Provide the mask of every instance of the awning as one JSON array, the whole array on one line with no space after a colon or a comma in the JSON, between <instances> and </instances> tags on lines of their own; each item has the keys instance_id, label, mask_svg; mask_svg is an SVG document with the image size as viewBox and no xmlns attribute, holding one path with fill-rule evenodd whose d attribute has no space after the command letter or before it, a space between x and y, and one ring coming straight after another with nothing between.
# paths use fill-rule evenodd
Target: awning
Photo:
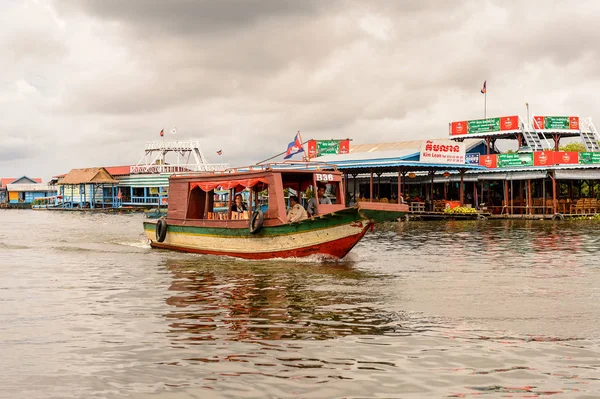
<instances>
[{"instance_id":1,"label":"awning","mask_svg":"<svg viewBox=\"0 0 600 399\"><path fill-rule=\"evenodd\" d=\"M460 182L460 174L453 174L447 177L441 176L437 176L437 174L434 178L434 183L456 182ZM478 178L477 174L465 174L464 177L463 182L477 182Z\"/></svg>"},{"instance_id":2,"label":"awning","mask_svg":"<svg viewBox=\"0 0 600 399\"><path fill-rule=\"evenodd\" d=\"M572 180L600 180L600 169L584 170L578 169L574 169L564 170L556 169L555 172L555 178L565 180L565 179Z\"/></svg>"},{"instance_id":3,"label":"awning","mask_svg":"<svg viewBox=\"0 0 600 399\"><path fill-rule=\"evenodd\" d=\"M547 173L546 169L541 171L531 171L509 172L507 173L506 180L527 180L544 179L547 177Z\"/></svg>"},{"instance_id":4,"label":"awning","mask_svg":"<svg viewBox=\"0 0 600 399\"><path fill-rule=\"evenodd\" d=\"M191 183L190 190L198 187L206 192L213 190L218 187L222 189L227 190L241 186L246 188L255 186L256 184L261 183L268 184L268 180L264 178L255 178L251 179L226 180L220 181L196 182Z\"/></svg>"},{"instance_id":5,"label":"awning","mask_svg":"<svg viewBox=\"0 0 600 399\"><path fill-rule=\"evenodd\" d=\"M494 180L529 180L542 179L547 177L547 170L538 170L536 171L513 171L515 172L508 171L500 173L492 173L480 174L478 179L487 181Z\"/></svg>"},{"instance_id":6,"label":"awning","mask_svg":"<svg viewBox=\"0 0 600 399\"><path fill-rule=\"evenodd\" d=\"M507 173L484 173L486 174L481 174L478 176L478 180L481 181L500 180L505 180L507 177Z\"/></svg>"}]
</instances>

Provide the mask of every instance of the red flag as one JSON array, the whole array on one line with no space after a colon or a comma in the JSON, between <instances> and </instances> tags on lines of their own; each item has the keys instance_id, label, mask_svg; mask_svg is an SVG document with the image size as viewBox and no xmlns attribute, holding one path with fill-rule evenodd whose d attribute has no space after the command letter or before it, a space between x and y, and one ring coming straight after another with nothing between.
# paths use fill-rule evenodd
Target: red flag
<instances>
[{"instance_id":1,"label":"red flag","mask_svg":"<svg viewBox=\"0 0 600 399\"><path fill-rule=\"evenodd\" d=\"M218 155L222 155L222 150L218 150L217 153Z\"/></svg>"},{"instance_id":2,"label":"red flag","mask_svg":"<svg viewBox=\"0 0 600 399\"><path fill-rule=\"evenodd\" d=\"M164 130L163 128L160 132L160 136L163 137L164 135Z\"/></svg>"}]
</instances>

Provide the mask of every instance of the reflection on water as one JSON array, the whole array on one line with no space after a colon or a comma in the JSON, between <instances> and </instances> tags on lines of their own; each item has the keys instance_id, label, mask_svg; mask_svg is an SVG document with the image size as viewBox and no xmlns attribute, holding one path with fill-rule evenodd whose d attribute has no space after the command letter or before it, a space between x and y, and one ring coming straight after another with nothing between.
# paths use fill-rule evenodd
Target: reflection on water
<instances>
[{"instance_id":1,"label":"reflection on water","mask_svg":"<svg viewBox=\"0 0 600 399\"><path fill-rule=\"evenodd\" d=\"M387 312L372 305L376 298L360 290L362 281L371 278L367 273L355 270L350 264L318 265L306 264L285 264L281 266L271 263L261 264L230 261L226 263L217 259L209 266L199 266L196 259L168 260L167 267L174 277L169 290L171 294L166 303L174 307L166 316L170 323L170 331L175 339L190 341L215 340L236 340L327 339L352 335L375 335L400 331L400 314Z\"/></svg>"},{"instance_id":2,"label":"reflection on water","mask_svg":"<svg viewBox=\"0 0 600 399\"><path fill-rule=\"evenodd\" d=\"M2 362L0 398L210 398L455 397L519 397L596 398L600 396L600 281L598 222L488 221L412 222L377 226L342 262L270 261L254 262L150 249L142 236L140 216L15 211L0 213L0 351Z\"/></svg>"}]
</instances>

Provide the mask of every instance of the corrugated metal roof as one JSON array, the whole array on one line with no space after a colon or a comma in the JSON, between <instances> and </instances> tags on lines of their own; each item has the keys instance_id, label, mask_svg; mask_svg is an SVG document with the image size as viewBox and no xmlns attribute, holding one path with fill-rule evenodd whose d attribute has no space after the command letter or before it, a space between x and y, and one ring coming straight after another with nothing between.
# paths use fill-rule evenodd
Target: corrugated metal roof
<instances>
[{"instance_id":1,"label":"corrugated metal roof","mask_svg":"<svg viewBox=\"0 0 600 399\"><path fill-rule=\"evenodd\" d=\"M338 169L382 168L403 167L414 167L415 170L436 168L460 170L473 169L482 169L477 165L460 165L437 164L431 163L427 164L412 160L408 162L408 159L418 156L420 153L421 146L424 140L416 140L401 142L351 145L350 154L325 155L314 159L316 161L325 162L337 165ZM467 139L465 142L467 151L481 144L483 140L473 140ZM432 140L446 142L453 145L454 141L444 138Z\"/></svg>"},{"instance_id":2,"label":"corrugated metal roof","mask_svg":"<svg viewBox=\"0 0 600 399\"><path fill-rule=\"evenodd\" d=\"M414 153L419 153L423 141L428 139L423 139L421 140L417 140L397 142L361 144L351 144L350 149L350 154L361 153L365 152L370 153L375 152L398 151L411 151ZM466 152L485 141L478 139L465 139L464 141L466 145ZM450 144L455 142L445 137L443 138L435 138L430 140L443 141L447 142ZM321 160L319 156L318 160Z\"/></svg>"},{"instance_id":3,"label":"corrugated metal roof","mask_svg":"<svg viewBox=\"0 0 600 399\"><path fill-rule=\"evenodd\" d=\"M371 152L362 152L345 154L331 155L327 155L315 158L314 161L333 163L337 165L350 162L372 160L399 160L413 156L415 153L413 149L409 149L407 150L391 150Z\"/></svg>"},{"instance_id":4,"label":"corrugated metal roof","mask_svg":"<svg viewBox=\"0 0 600 399\"><path fill-rule=\"evenodd\" d=\"M40 192L57 191L56 186L50 186L47 184L43 184L39 183L33 184L26 183L22 184L16 183L18 184L7 184L7 191L12 192Z\"/></svg>"},{"instance_id":5,"label":"corrugated metal roof","mask_svg":"<svg viewBox=\"0 0 600 399\"><path fill-rule=\"evenodd\" d=\"M428 169L440 169L446 171L471 170L483 170L484 166L461 164L462 165L446 164L424 163L416 161L406 161L395 159L388 160L373 160L357 161L345 163L341 163L336 166L341 170L348 169L381 168L407 167L414 171Z\"/></svg>"},{"instance_id":6,"label":"corrugated metal roof","mask_svg":"<svg viewBox=\"0 0 600 399\"><path fill-rule=\"evenodd\" d=\"M600 168L592 169L562 169L556 170L555 175L555 179L563 179L582 180L591 179L595 180L600 179Z\"/></svg>"}]
</instances>

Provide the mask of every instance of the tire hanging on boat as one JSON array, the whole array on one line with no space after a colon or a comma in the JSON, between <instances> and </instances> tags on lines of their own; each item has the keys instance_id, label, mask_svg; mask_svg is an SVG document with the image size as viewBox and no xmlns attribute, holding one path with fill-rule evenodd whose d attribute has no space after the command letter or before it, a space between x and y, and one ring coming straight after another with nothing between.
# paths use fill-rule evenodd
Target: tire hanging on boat
<instances>
[{"instance_id":1,"label":"tire hanging on boat","mask_svg":"<svg viewBox=\"0 0 600 399\"><path fill-rule=\"evenodd\" d=\"M557 213L552 216L552 220L563 220L565 219L563 214L559 213Z\"/></svg>"},{"instance_id":2,"label":"tire hanging on boat","mask_svg":"<svg viewBox=\"0 0 600 399\"><path fill-rule=\"evenodd\" d=\"M263 226L264 219L264 215L262 211L258 209L253 212L251 219L250 217L249 230L251 234L256 234L260 232Z\"/></svg>"},{"instance_id":3,"label":"tire hanging on boat","mask_svg":"<svg viewBox=\"0 0 600 399\"><path fill-rule=\"evenodd\" d=\"M158 242L162 242L165 240L167 231L167 224L165 219L164 218L160 218L157 222L156 227L156 239Z\"/></svg>"}]
</instances>

